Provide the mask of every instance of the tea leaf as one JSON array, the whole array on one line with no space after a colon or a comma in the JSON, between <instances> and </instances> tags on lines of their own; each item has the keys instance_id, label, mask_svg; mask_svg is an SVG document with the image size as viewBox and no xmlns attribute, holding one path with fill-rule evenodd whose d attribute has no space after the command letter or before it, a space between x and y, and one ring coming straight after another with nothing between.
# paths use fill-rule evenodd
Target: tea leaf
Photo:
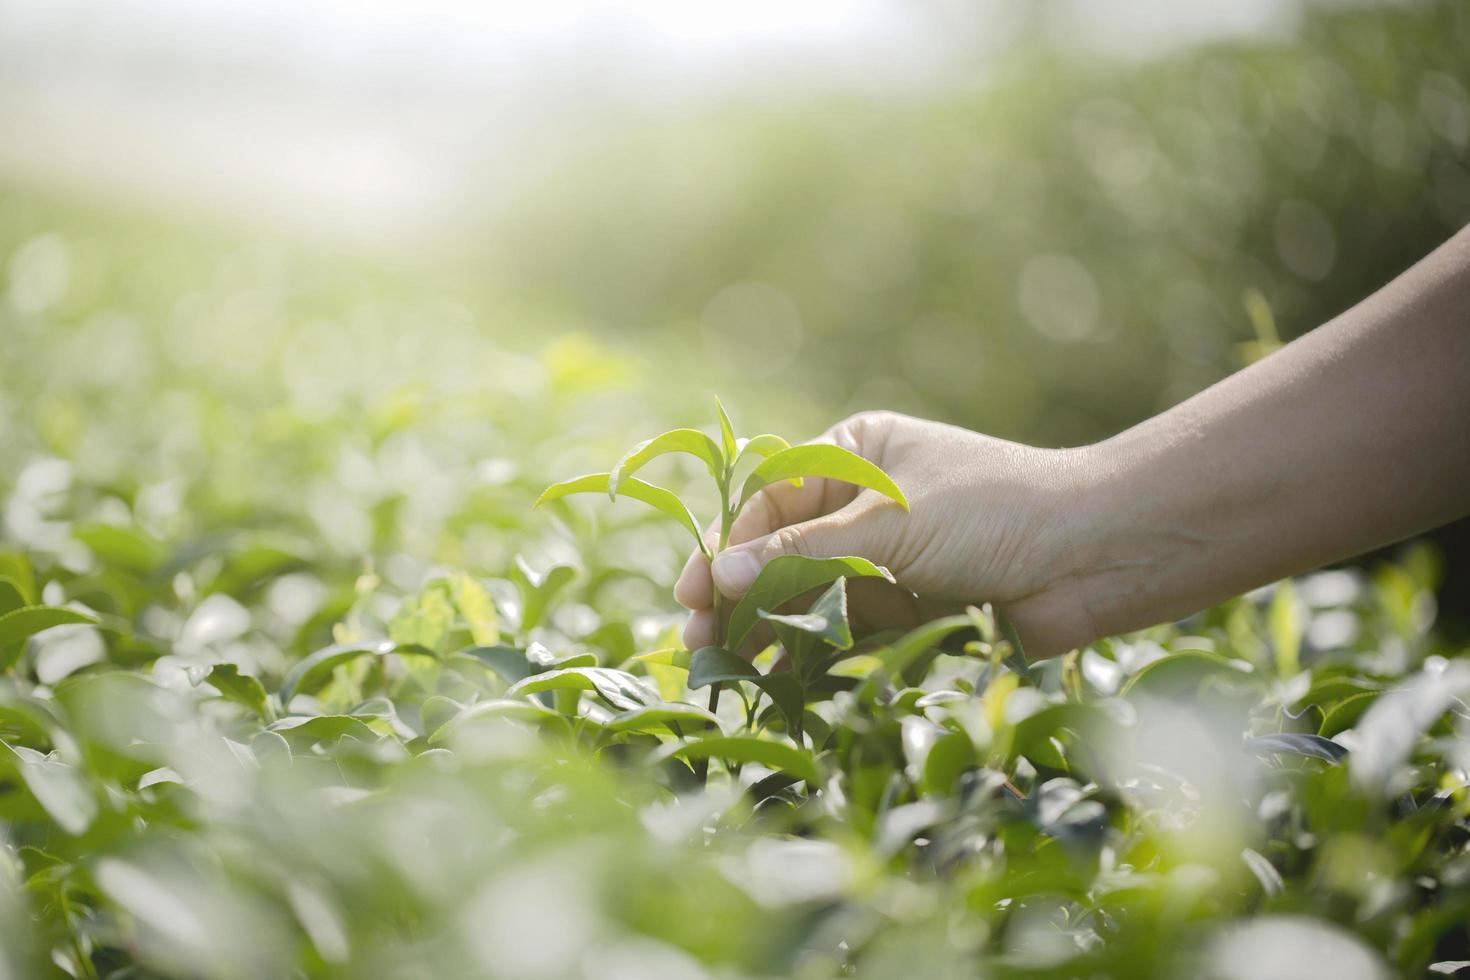
<instances>
[{"instance_id":1,"label":"tea leaf","mask_svg":"<svg viewBox=\"0 0 1470 980\"><path fill-rule=\"evenodd\" d=\"M691 455L703 461L712 478L719 480L726 462L720 446L704 433L692 428L681 428L668 431L638 444L618 461L609 474L608 493L610 498L615 499L621 482L651 460L661 455L672 453L683 453Z\"/></svg>"},{"instance_id":2,"label":"tea leaf","mask_svg":"<svg viewBox=\"0 0 1470 980\"><path fill-rule=\"evenodd\" d=\"M784 555L773 559L765 565L747 593L732 610L727 630L727 647L738 650L759 619L759 610L773 611L783 604L808 592L843 577L880 577L892 581L891 574L866 559L855 557L816 559L798 555Z\"/></svg>"},{"instance_id":3,"label":"tea leaf","mask_svg":"<svg viewBox=\"0 0 1470 980\"><path fill-rule=\"evenodd\" d=\"M243 705L262 718L269 720L268 696L264 687L256 677L240 673L237 665L230 663L220 663L213 666L204 681L218 690L223 699Z\"/></svg>"},{"instance_id":4,"label":"tea leaf","mask_svg":"<svg viewBox=\"0 0 1470 980\"><path fill-rule=\"evenodd\" d=\"M882 469L864 458L838 446L827 444L809 444L796 446L776 453L763 460L747 478L741 491L739 509L762 487L781 480L802 477L819 477L838 480L873 490L894 500L907 511L909 505L902 491Z\"/></svg>"},{"instance_id":5,"label":"tea leaf","mask_svg":"<svg viewBox=\"0 0 1470 980\"><path fill-rule=\"evenodd\" d=\"M528 677L514 684L507 693L507 697L514 698L547 691L562 690L577 690L594 691L615 707L626 710L661 704L660 699L632 674L612 668L590 667L577 667L554 670Z\"/></svg>"},{"instance_id":6,"label":"tea leaf","mask_svg":"<svg viewBox=\"0 0 1470 980\"><path fill-rule=\"evenodd\" d=\"M659 705L632 709L616 715L605 727L608 732L662 732L670 725L688 724L692 728L719 724L716 716L704 709L681 703L666 703Z\"/></svg>"},{"instance_id":7,"label":"tea leaf","mask_svg":"<svg viewBox=\"0 0 1470 980\"><path fill-rule=\"evenodd\" d=\"M725 459L731 463L737 458L738 452L737 441L731 421L720 399L716 396L716 404L722 443Z\"/></svg>"},{"instance_id":8,"label":"tea leaf","mask_svg":"<svg viewBox=\"0 0 1470 980\"><path fill-rule=\"evenodd\" d=\"M839 577L832 584L816 601L806 613L796 614L779 614L758 609L757 614L760 618L811 634L835 649L844 650L851 648L854 642L847 613L847 597L844 577Z\"/></svg>"},{"instance_id":9,"label":"tea leaf","mask_svg":"<svg viewBox=\"0 0 1470 980\"><path fill-rule=\"evenodd\" d=\"M687 759L715 757L739 763L756 763L771 769L788 773L815 785L821 781L814 758L810 752L792 745L748 736L716 736L680 744L668 754Z\"/></svg>"},{"instance_id":10,"label":"tea leaf","mask_svg":"<svg viewBox=\"0 0 1470 980\"><path fill-rule=\"evenodd\" d=\"M708 555L708 550L696 520L681 499L671 491L642 481L632 477L627 477L619 482L618 493L622 496L641 501L675 519L694 537L699 548ZM552 485L543 492L534 505L538 507L545 503L559 499L569 495L583 493L606 493L608 488L611 474L603 473L587 475Z\"/></svg>"}]
</instances>

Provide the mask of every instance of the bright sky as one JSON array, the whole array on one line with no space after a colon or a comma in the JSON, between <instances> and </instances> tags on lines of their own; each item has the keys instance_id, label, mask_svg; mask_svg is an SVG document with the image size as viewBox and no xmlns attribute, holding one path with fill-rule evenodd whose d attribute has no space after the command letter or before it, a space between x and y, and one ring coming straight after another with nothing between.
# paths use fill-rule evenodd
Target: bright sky
<instances>
[{"instance_id":1,"label":"bright sky","mask_svg":"<svg viewBox=\"0 0 1470 980\"><path fill-rule=\"evenodd\" d=\"M1288 0L748 0L732 4L649 0L0 0L0 115L8 135L0 143L0 176L190 208L230 211L256 220L356 235L410 231L452 210L466 181L497 165L511 174L526 150L569 128L584 129L717 98L770 100L815 89L853 89L889 97L930 86L973 81L986 56L1005 48L1028 17L1040 31L1118 54L1138 54L1217 35L1290 31L1297 5Z\"/></svg>"}]
</instances>

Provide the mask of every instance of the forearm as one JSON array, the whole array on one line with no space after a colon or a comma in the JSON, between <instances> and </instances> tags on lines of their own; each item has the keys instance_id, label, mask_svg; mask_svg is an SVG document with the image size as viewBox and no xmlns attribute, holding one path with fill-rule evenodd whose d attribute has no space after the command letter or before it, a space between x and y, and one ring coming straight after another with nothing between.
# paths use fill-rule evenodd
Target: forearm
<instances>
[{"instance_id":1,"label":"forearm","mask_svg":"<svg viewBox=\"0 0 1470 980\"><path fill-rule=\"evenodd\" d=\"M1264 583L1407 537L1470 512L1470 235L1469 228L1375 295L1317 330L1162 415L1082 452L1091 490L1083 511L1090 546L1074 583L1095 632L1113 633L1184 615Z\"/></svg>"}]
</instances>

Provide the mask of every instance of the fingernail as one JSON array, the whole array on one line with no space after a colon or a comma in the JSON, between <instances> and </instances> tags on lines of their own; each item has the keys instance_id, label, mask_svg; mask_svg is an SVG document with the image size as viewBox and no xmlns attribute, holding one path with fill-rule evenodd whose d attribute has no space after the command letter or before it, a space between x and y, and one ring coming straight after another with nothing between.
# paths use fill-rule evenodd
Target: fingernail
<instances>
[{"instance_id":1,"label":"fingernail","mask_svg":"<svg viewBox=\"0 0 1470 980\"><path fill-rule=\"evenodd\" d=\"M760 563L754 554L746 551L725 551L716 556L712 565L712 572L717 588L726 595L742 594L749 589L755 580L760 569Z\"/></svg>"}]
</instances>

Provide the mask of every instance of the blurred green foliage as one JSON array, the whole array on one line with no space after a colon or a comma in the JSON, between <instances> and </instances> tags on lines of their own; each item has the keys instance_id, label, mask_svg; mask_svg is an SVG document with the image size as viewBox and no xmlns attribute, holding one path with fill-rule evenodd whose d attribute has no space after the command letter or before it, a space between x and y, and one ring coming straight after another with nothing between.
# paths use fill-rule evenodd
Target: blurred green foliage
<instances>
[{"instance_id":1,"label":"blurred green foliage","mask_svg":"<svg viewBox=\"0 0 1470 980\"><path fill-rule=\"evenodd\" d=\"M631 438L706 416L711 386L753 427L799 436L850 407L906 407L1045 442L1094 438L1176 399L1367 292L1470 216L1469 15L1450 3L1311 14L1297 46L1227 46L1130 69L1028 53L977 92L929 103L795 105L782 117L737 111L630 138L549 181L463 266L417 276L260 237L181 229L156 218L10 189L0 197L0 522L0 976L945 977L1417 975L1470 960L1463 660L1432 631L1438 562L1422 549L1389 566L1314 575L1016 674L983 616L970 646L876 645L834 667L795 740L753 680L723 695L706 790L694 781L698 708L667 592L688 545L632 503L529 510L547 482L614 464ZM679 488L698 471L663 463L656 478Z\"/></svg>"},{"instance_id":2,"label":"blurred green foliage","mask_svg":"<svg viewBox=\"0 0 1470 980\"><path fill-rule=\"evenodd\" d=\"M1285 339L1317 326L1393 277L1470 220L1470 16L1462 2L1438 2L1342 10L1308 6L1299 38L1289 44L1221 44L1134 67L1051 51L1040 36L986 71L975 87L939 97L839 98L709 113L643 129L570 157L496 229L489 266L506 286L588 320L625 328L762 389L802 388L841 410L882 406L938 417L1012 438L1062 444L1099 439L1181 400L1242 364L1240 345L1257 339L1246 297L1259 295Z\"/></svg>"}]
</instances>

